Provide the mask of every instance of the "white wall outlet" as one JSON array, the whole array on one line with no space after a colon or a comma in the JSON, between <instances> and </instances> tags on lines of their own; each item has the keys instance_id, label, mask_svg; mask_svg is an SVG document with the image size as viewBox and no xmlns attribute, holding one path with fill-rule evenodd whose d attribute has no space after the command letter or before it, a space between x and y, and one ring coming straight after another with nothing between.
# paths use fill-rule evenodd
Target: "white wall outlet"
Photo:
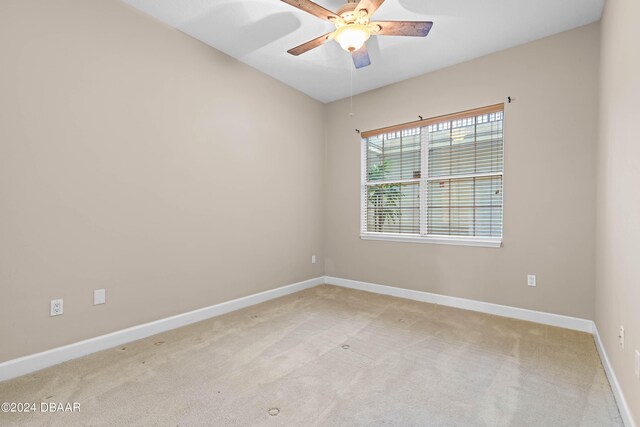
<instances>
[{"instance_id":1,"label":"white wall outlet","mask_svg":"<svg viewBox=\"0 0 640 427\"><path fill-rule=\"evenodd\" d=\"M106 290L104 289L100 289L98 290L94 290L94 305L98 305L107 303L106 302Z\"/></svg>"},{"instance_id":2,"label":"white wall outlet","mask_svg":"<svg viewBox=\"0 0 640 427\"><path fill-rule=\"evenodd\" d=\"M63 313L63 299L53 299L55 300L51 300L50 311L50 316L55 316L62 315Z\"/></svg>"},{"instance_id":3,"label":"white wall outlet","mask_svg":"<svg viewBox=\"0 0 640 427\"><path fill-rule=\"evenodd\" d=\"M527 285L533 287L537 286L536 285L536 276L534 275L528 275L527 278Z\"/></svg>"},{"instance_id":4,"label":"white wall outlet","mask_svg":"<svg viewBox=\"0 0 640 427\"><path fill-rule=\"evenodd\" d=\"M635 352L635 374L636 378L640 380L640 351L636 349Z\"/></svg>"},{"instance_id":5,"label":"white wall outlet","mask_svg":"<svg viewBox=\"0 0 640 427\"><path fill-rule=\"evenodd\" d=\"M619 334L619 340L621 348L622 349L624 349L625 345L625 339L624 330L624 326L621 325L620 327Z\"/></svg>"},{"instance_id":6,"label":"white wall outlet","mask_svg":"<svg viewBox=\"0 0 640 427\"><path fill-rule=\"evenodd\" d=\"M314 264L315 264L317 260L316 261L316 256L314 255L312 255L311 259L311 263Z\"/></svg>"}]
</instances>

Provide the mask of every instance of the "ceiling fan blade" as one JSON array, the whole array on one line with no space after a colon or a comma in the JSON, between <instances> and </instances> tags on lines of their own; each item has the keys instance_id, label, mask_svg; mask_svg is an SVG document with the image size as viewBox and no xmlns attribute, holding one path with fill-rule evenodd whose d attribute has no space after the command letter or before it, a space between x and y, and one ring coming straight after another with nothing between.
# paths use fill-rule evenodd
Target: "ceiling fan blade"
<instances>
[{"instance_id":1,"label":"ceiling fan blade","mask_svg":"<svg viewBox=\"0 0 640 427\"><path fill-rule=\"evenodd\" d=\"M355 9L356 13L360 11L361 10L366 9L368 16L371 17L384 1L385 0L361 0Z\"/></svg>"},{"instance_id":2,"label":"ceiling fan blade","mask_svg":"<svg viewBox=\"0 0 640 427\"><path fill-rule=\"evenodd\" d=\"M330 39L331 32L316 38L291 49L286 51L292 55L297 56L310 50L320 46Z\"/></svg>"},{"instance_id":3,"label":"ceiling fan blade","mask_svg":"<svg viewBox=\"0 0 640 427\"><path fill-rule=\"evenodd\" d=\"M280 0L292 6L302 10L322 19L332 21L339 18L337 15L321 6L309 0Z\"/></svg>"},{"instance_id":4,"label":"ceiling fan blade","mask_svg":"<svg viewBox=\"0 0 640 427\"><path fill-rule=\"evenodd\" d=\"M371 23L380 26L380 30L374 34L378 35L399 36L407 36L426 37L434 23L430 21L376 21Z\"/></svg>"},{"instance_id":5,"label":"ceiling fan blade","mask_svg":"<svg viewBox=\"0 0 640 427\"><path fill-rule=\"evenodd\" d=\"M352 51L352 56L356 69L362 68L367 66L371 64L371 63L365 43L361 48L353 52Z\"/></svg>"}]
</instances>

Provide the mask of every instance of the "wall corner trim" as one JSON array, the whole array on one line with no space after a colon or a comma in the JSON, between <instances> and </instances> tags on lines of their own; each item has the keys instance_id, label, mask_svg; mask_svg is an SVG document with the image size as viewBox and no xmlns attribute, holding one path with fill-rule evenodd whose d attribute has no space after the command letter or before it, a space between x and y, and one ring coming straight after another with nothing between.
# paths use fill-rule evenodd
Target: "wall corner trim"
<instances>
[{"instance_id":1,"label":"wall corner trim","mask_svg":"<svg viewBox=\"0 0 640 427\"><path fill-rule=\"evenodd\" d=\"M117 331L56 348L10 360L0 363L0 381L8 380L74 359L167 331L234 311L322 284L325 282L323 276L303 281L221 303Z\"/></svg>"},{"instance_id":2,"label":"wall corner trim","mask_svg":"<svg viewBox=\"0 0 640 427\"><path fill-rule=\"evenodd\" d=\"M596 325L594 322L593 329L593 333L597 349L606 374L610 384L623 421L626 427L637 427L632 414L623 393L612 366L611 365L607 355Z\"/></svg>"}]
</instances>

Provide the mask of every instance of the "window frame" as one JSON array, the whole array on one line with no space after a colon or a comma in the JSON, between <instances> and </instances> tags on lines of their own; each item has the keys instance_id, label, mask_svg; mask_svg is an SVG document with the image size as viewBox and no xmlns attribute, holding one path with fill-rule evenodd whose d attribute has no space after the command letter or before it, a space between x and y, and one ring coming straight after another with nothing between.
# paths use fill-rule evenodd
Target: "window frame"
<instances>
[{"instance_id":1,"label":"window frame","mask_svg":"<svg viewBox=\"0 0 640 427\"><path fill-rule=\"evenodd\" d=\"M504 235L504 208L505 204L504 181L504 124L505 116L503 103L489 106L435 117L365 132L361 133L361 164L360 239L365 240L373 240L453 245L496 248L501 248ZM468 174L467 177L493 176L500 176L502 181L502 225L501 236L495 237L444 235L426 235L427 219L427 184L429 180L428 171L428 164L429 148L428 141L421 142L420 165L421 176L418 178L381 181L381 183L403 183L418 182L420 198L420 234L373 232L367 231L366 214L368 203L367 193L368 189L367 180L368 175L367 154L368 147L367 142L368 138L377 135L401 131L406 129L427 127L432 124L495 112L502 112L502 120L503 124L502 147L503 152L501 170L500 172ZM464 174L444 178L458 179L466 177ZM432 177L431 179L442 179L442 177Z\"/></svg>"}]
</instances>

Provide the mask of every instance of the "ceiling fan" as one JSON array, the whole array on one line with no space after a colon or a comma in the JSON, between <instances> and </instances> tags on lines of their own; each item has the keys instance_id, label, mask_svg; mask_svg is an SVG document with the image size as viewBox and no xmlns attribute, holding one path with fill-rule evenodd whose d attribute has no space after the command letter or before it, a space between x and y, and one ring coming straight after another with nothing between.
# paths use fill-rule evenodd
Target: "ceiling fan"
<instances>
[{"instance_id":1,"label":"ceiling fan","mask_svg":"<svg viewBox=\"0 0 640 427\"><path fill-rule=\"evenodd\" d=\"M309 0L281 0L286 3L322 19L332 22L336 27L335 31L328 33L288 50L290 54L297 56L319 46L332 39L337 41L343 49L351 53L356 68L361 68L371 64L365 43L371 35L409 36L426 37L434 22L426 21L371 21L371 17L385 0L349 0L335 13Z\"/></svg>"}]
</instances>

